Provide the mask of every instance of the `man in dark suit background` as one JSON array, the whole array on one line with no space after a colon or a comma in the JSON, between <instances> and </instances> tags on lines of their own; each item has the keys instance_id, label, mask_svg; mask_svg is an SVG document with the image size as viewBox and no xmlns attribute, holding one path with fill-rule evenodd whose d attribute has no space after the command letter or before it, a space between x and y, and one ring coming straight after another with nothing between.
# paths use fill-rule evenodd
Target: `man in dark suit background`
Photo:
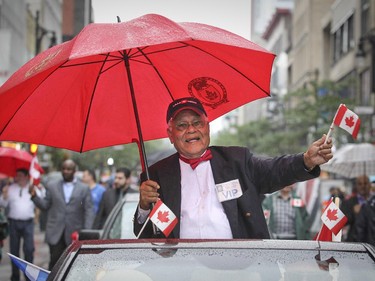
<instances>
[{"instance_id":1,"label":"man in dark suit background","mask_svg":"<svg viewBox=\"0 0 375 281\"><path fill-rule=\"evenodd\" d=\"M62 173L63 179L59 179L48 183L45 198L36 196L35 187L30 188L31 197L36 206L43 210L48 211L46 229L46 234L45 238L50 250L50 258L49 269L51 270L65 249L72 241L71 234L82 229L90 229L93 223L94 217L93 205L90 190L88 186L82 183L74 177L76 170L76 163L72 160L68 159L63 162L62 167Z\"/></svg>"},{"instance_id":2,"label":"man in dark suit background","mask_svg":"<svg viewBox=\"0 0 375 281\"><path fill-rule=\"evenodd\" d=\"M363 242L358 240L356 226L355 228L356 220L362 207L367 201L371 196L371 186L368 175L361 175L355 178L355 182L354 191L352 195L345 199L343 201L340 208L347 218L348 219L346 225L349 229L345 241L352 242Z\"/></svg>"},{"instance_id":3,"label":"man in dark suit background","mask_svg":"<svg viewBox=\"0 0 375 281\"><path fill-rule=\"evenodd\" d=\"M123 167L116 170L115 179L114 178L113 188L108 188L103 194L102 199L99 205L99 209L97 214L95 218L94 225L93 224L94 229L102 229L105 222L108 216L114 207L123 197L128 190L130 186L131 182L131 171L127 168Z\"/></svg>"},{"instance_id":4,"label":"man in dark suit background","mask_svg":"<svg viewBox=\"0 0 375 281\"><path fill-rule=\"evenodd\" d=\"M178 219L178 223L169 236L175 238L222 238L226 239L237 238L270 238L261 205L261 195L274 192L285 186L319 176L320 172L319 165L327 162L333 157L331 149L333 144L330 138L325 144L326 135L312 144L306 152L294 155L287 155L265 160L254 157L247 148L237 147L229 147L209 146L210 140L210 130L207 115L199 100L190 97L176 100L171 103L167 111L167 131L170 141L178 152L158 162L149 168L149 181L142 173L140 191L140 202L134 218L134 234L138 235L150 212L151 206L159 198L171 209ZM142 238L153 237L153 232L150 220L139 237Z\"/></svg>"}]
</instances>

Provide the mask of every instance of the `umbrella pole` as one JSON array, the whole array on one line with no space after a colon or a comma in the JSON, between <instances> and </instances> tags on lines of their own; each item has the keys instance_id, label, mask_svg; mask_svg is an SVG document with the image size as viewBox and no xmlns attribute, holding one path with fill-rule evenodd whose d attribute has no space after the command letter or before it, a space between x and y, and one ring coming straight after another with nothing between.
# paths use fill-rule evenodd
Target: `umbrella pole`
<instances>
[{"instance_id":1,"label":"umbrella pole","mask_svg":"<svg viewBox=\"0 0 375 281\"><path fill-rule=\"evenodd\" d=\"M146 159L145 151L144 142L141 128L138 111L135 97L133 84L131 75L129 62L129 58L125 50L124 55L124 60L128 78L129 85L132 101L135 118L136 122L138 135L139 139L139 143L141 162L143 162L144 166L144 170L146 174L147 179L150 179L148 168L147 157Z\"/></svg>"},{"instance_id":2,"label":"umbrella pole","mask_svg":"<svg viewBox=\"0 0 375 281\"><path fill-rule=\"evenodd\" d=\"M137 128L138 135L139 139L139 143L138 145L141 153L140 157L144 167L144 171L146 174L147 180L151 179L150 178L148 168L147 158L145 152L144 142L140 123L138 111L135 97L130 68L128 55L125 50L123 54L125 66L127 73L129 85L132 101L135 117ZM154 236L157 237L161 235L161 233L159 229L152 222L153 232ZM152 204L153 208L154 204Z\"/></svg>"}]
</instances>

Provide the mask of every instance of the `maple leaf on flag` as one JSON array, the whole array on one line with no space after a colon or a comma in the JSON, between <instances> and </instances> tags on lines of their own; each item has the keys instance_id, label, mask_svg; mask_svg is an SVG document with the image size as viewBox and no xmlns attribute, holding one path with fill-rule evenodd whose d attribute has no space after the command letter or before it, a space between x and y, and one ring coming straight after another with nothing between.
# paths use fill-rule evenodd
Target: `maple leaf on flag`
<instances>
[{"instance_id":1,"label":"maple leaf on flag","mask_svg":"<svg viewBox=\"0 0 375 281\"><path fill-rule=\"evenodd\" d=\"M175 214L159 199L158 200L151 211L149 215L150 220L161 230L166 237L170 236L169 235L177 224L178 220Z\"/></svg>"},{"instance_id":2,"label":"maple leaf on flag","mask_svg":"<svg viewBox=\"0 0 375 281\"><path fill-rule=\"evenodd\" d=\"M354 121L354 117L352 116L348 117L346 117L345 120L346 125L349 127L353 127L355 123Z\"/></svg>"},{"instance_id":3,"label":"maple leaf on flag","mask_svg":"<svg viewBox=\"0 0 375 281\"><path fill-rule=\"evenodd\" d=\"M169 212L167 211L159 211L157 217L160 222L168 223L169 221L169 217L168 219Z\"/></svg>"},{"instance_id":4,"label":"maple leaf on flag","mask_svg":"<svg viewBox=\"0 0 375 281\"><path fill-rule=\"evenodd\" d=\"M360 128L360 124L361 122L357 114L347 108L344 104L340 104L340 105L335 115L332 125L335 125L345 130L350 133L353 137L355 139L356 139Z\"/></svg>"},{"instance_id":5,"label":"maple leaf on flag","mask_svg":"<svg viewBox=\"0 0 375 281\"><path fill-rule=\"evenodd\" d=\"M328 209L327 214L327 218L331 221L336 221L338 218L337 213L337 209L331 210L333 209Z\"/></svg>"},{"instance_id":6,"label":"maple leaf on flag","mask_svg":"<svg viewBox=\"0 0 375 281\"><path fill-rule=\"evenodd\" d=\"M323 224L327 227L327 231L331 231L333 234L337 235L340 230L344 227L347 221L347 217L344 214L335 203L331 200L330 199L330 203L326 208L323 213L321 217ZM323 226L322 229L323 231Z\"/></svg>"}]
</instances>

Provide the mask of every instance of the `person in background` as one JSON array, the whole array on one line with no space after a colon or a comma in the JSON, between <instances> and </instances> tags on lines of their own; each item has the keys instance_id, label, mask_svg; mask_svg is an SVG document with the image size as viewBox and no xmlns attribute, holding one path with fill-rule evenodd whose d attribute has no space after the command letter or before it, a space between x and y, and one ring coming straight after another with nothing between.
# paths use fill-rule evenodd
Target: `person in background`
<instances>
[{"instance_id":1,"label":"person in background","mask_svg":"<svg viewBox=\"0 0 375 281\"><path fill-rule=\"evenodd\" d=\"M190 238L215 239L248 238L261 239L270 238L261 204L261 194L271 193L293 183L318 177L320 173L319 165L328 162L332 157L332 141L324 136L310 145L305 153L276 157L272 159L261 159L253 156L247 148L241 147L230 147L210 146L210 127L206 112L199 100L190 96L172 101L167 110L167 131L169 139L178 152L156 163L149 168L149 180L144 173L141 175L140 202L134 217L134 232L137 237L142 238L155 237L151 220L144 226L153 204L160 198L171 210L177 217L178 222L169 236L173 238Z\"/></svg>"},{"instance_id":2,"label":"person in background","mask_svg":"<svg viewBox=\"0 0 375 281\"><path fill-rule=\"evenodd\" d=\"M103 195L102 199L99 205L99 209L94 222L94 229L102 229L107 218L110 213L114 207L123 197L129 189L131 182L131 171L127 168L123 167L116 170L114 182L112 188L107 188Z\"/></svg>"},{"instance_id":3,"label":"person in background","mask_svg":"<svg viewBox=\"0 0 375 281\"><path fill-rule=\"evenodd\" d=\"M7 218L9 225L9 231L10 253L20 258L20 248L22 243L24 258L27 262L33 263L34 249L34 225L35 207L28 192L29 188L29 171L26 169L17 169L13 184L4 187L0 200L0 206L7 208ZM20 271L17 266L12 263L12 270L11 281L20 281Z\"/></svg>"},{"instance_id":4,"label":"person in background","mask_svg":"<svg viewBox=\"0 0 375 281\"><path fill-rule=\"evenodd\" d=\"M50 250L50 258L49 269L51 270L65 249L72 241L71 234L84 228L89 230L92 226L94 218L93 204L89 187L75 178L76 166L75 161L68 159L62 163L62 178L49 182L46 190L46 194L45 198L39 197L36 193L37 188L33 185L30 189L31 198L35 205L41 209L48 211L45 238Z\"/></svg>"},{"instance_id":5,"label":"person in background","mask_svg":"<svg viewBox=\"0 0 375 281\"><path fill-rule=\"evenodd\" d=\"M369 179L367 175L361 175L356 178L354 187L356 192L354 193L348 198L343 201L340 208L347 218L347 226L349 227L347 236L345 240L351 242L358 240L357 233L355 225L357 217L360 211L363 204L369 199L370 195L370 183Z\"/></svg>"},{"instance_id":6,"label":"person in background","mask_svg":"<svg viewBox=\"0 0 375 281\"><path fill-rule=\"evenodd\" d=\"M82 177L82 181L89 186L94 206L94 214L96 215L99 209L99 205L102 199L103 194L106 190L103 186L96 182L96 175L94 170L90 169L86 169L83 173Z\"/></svg>"},{"instance_id":7,"label":"person in background","mask_svg":"<svg viewBox=\"0 0 375 281\"><path fill-rule=\"evenodd\" d=\"M371 244L375 246L375 194L373 194L368 201L363 204L355 222L355 226L357 235L357 241L359 242L363 242Z\"/></svg>"},{"instance_id":8,"label":"person in background","mask_svg":"<svg viewBox=\"0 0 375 281\"><path fill-rule=\"evenodd\" d=\"M307 240L311 238L310 236L309 227L306 222L307 222L309 216L306 210L304 203L301 198L297 197L293 189L293 185L289 185L278 191L266 197L262 204L264 211L269 210L269 229L271 238L276 239L286 239L290 240L294 239L303 240Z\"/></svg>"},{"instance_id":9,"label":"person in background","mask_svg":"<svg viewBox=\"0 0 375 281\"><path fill-rule=\"evenodd\" d=\"M2 249L4 245L4 240L8 237L9 233L8 221L7 220L4 206L0 206L0 263L2 259ZM3 193L3 190L6 191L8 190L9 186L12 182L7 178L3 178L5 179L0 179L0 199Z\"/></svg>"},{"instance_id":10,"label":"person in background","mask_svg":"<svg viewBox=\"0 0 375 281\"><path fill-rule=\"evenodd\" d=\"M373 178L371 182L371 186L370 191L371 195L374 195L375 193L375 178L373 175Z\"/></svg>"}]
</instances>

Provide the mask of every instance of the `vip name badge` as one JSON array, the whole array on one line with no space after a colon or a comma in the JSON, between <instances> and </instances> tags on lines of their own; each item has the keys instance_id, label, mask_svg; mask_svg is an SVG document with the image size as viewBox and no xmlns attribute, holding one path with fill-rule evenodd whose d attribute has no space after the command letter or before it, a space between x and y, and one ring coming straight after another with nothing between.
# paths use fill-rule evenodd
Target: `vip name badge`
<instances>
[{"instance_id":1,"label":"vip name badge","mask_svg":"<svg viewBox=\"0 0 375 281\"><path fill-rule=\"evenodd\" d=\"M236 179L230 181L218 184L216 184L216 190L219 201L222 202L238 198L243 195L242 190L238 179Z\"/></svg>"}]
</instances>

